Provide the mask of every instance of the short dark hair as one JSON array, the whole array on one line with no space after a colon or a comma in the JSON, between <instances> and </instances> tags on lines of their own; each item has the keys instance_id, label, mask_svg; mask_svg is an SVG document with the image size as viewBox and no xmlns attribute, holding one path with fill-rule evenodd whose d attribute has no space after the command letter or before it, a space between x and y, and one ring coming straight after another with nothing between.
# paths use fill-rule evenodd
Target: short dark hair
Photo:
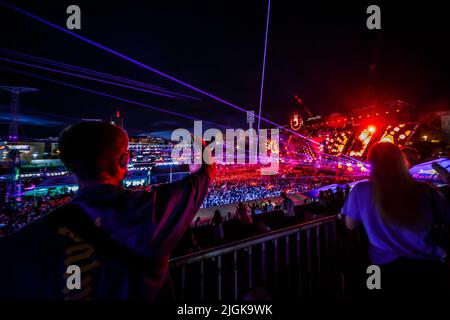
<instances>
[{"instance_id":1,"label":"short dark hair","mask_svg":"<svg viewBox=\"0 0 450 320\"><path fill-rule=\"evenodd\" d=\"M114 164L113 162L121 151L122 147L126 146L128 142L128 137L126 132L118 126L106 122L96 121L85 121L77 123L66 128L62 131L59 137L58 147L60 155L60 158L66 167L73 172L80 178L85 178L96 179L103 173L108 171Z\"/></svg>"}]
</instances>

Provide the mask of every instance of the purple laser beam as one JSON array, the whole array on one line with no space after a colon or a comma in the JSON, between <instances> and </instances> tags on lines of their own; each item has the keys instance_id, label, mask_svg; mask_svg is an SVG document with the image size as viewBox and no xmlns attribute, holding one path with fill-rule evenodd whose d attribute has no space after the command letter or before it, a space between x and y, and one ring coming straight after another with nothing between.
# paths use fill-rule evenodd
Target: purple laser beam
<instances>
[{"instance_id":1,"label":"purple laser beam","mask_svg":"<svg viewBox=\"0 0 450 320\"><path fill-rule=\"evenodd\" d=\"M23 14L49 26L57 29L63 32L73 36L94 46L119 57L130 62L159 75L191 89L192 90L208 96L212 99L225 104L243 112L247 112L248 111L230 102L216 96L206 91L196 87L156 69L150 66L146 65L115 50L98 43L55 24L31 13L7 3L3 1L0 1L1 4L13 10ZM297 136L316 144L320 145L319 143L294 131L288 129L286 130ZM280 126L276 123L262 117L256 116L265 122L278 127Z\"/></svg>"},{"instance_id":2,"label":"purple laser beam","mask_svg":"<svg viewBox=\"0 0 450 320\"><path fill-rule=\"evenodd\" d=\"M134 59L122 54L117 51L70 31L51 22L33 14L3 1L0 1L0 4L43 23L49 26L57 29L75 37L92 45L139 66L175 82L179 84L187 87L194 91L201 93L215 100L223 103L243 112L247 112L248 111L234 104L216 96L208 92L187 83L152 67L144 64ZM288 128L287 131L314 144L320 145L321 144ZM260 119L277 127L281 126L263 117L257 116ZM362 162L358 160L348 157L357 162Z\"/></svg>"},{"instance_id":3,"label":"purple laser beam","mask_svg":"<svg viewBox=\"0 0 450 320\"><path fill-rule=\"evenodd\" d=\"M0 68L6 70L17 73L29 76L48 81L77 89L102 96L118 100L123 102L137 105L151 109L161 112L166 113L187 119L193 121L199 121L200 119L186 115L173 111L168 110L157 107L152 106L132 100L115 96L104 92L94 90L79 86L67 83L62 81L56 80L42 76L8 67L0 66ZM213 125L219 125L208 121L202 121Z\"/></svg>"},{"instance_id":4,"label":"purple laser beam","mask_svg":"<svg viewBox=\"0 0 450 320\"><path fill-rule=\"evenodd\" d=\"M133 80L109 74L92 70L85 68L64 63L49 59L30 55L12 50L1 48L0 47L0 51L8 55L17 56L31 60L37 62L42 62L53 66L57 66L65 68L71 70L75 70L80 71L85 73L99 76L105 78L107 78L126 83L159 91L195 100L200 100L199 98L168 90L158 86L148 84Z\"/></svg>"},{"instance_id":5,"label":"purple laser beam","mask_svg":"<svg viewBox=\"0 0 450 320\"><path fill-rule=\"evenodd\" d=\"M27 66L44 70L58 73L77 77L90 80L95 81L102 83L109 84L121 87L135 90L148 93L155 94L172 98L177 99L181 99L179 98L168 94L156 92L149 90L130 86L96 78L94 78L73 73L46 67L19 61L0 57L0 61L4 61L16 64Z\"/></svg>"}]
</instances>

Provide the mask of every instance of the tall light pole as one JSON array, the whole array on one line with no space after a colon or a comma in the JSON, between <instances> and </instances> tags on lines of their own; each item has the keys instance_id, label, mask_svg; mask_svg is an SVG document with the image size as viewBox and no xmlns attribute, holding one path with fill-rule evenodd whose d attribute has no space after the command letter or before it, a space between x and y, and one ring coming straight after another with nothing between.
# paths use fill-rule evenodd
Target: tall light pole
<instances>
[{"instance_id":1,"label":"tall light pole","mask_svg":"<svg viewBox=\"0 0 450 320\"><path fill-rule=\"evenodd\" d=\"M0 86L0 88L11 93L11 103L10 101L11 119L9 129L8 140L11 142L17 142L19 139L19 116L20 94L28 92L35 92L39 90L35 88L12 86ZM9 156L9 160L11 164L10 169L10 175L8 180L7 187L6 198L8 199L20 196L22 187L20 177L20 151L10 147Z\"/></svg>"},{"instance_id":2,"label":"tall light pole","mask_svg":"<svg viewBox=\"0 0 450 320\"><path fill-rule=\"evenodd\" d=\"M10 123L9 130L8 140L15 142L19 140L19 114L20 94L28 92L35 92L39 90L35 88L26 87L6 86L0 86L0 89L2 89L10 92L11 94L10 111L11 109L11 119Z\"/></svg>"},{"instance_id":3,"label":"tall light pole","mask_svg":"<svg viewBox=\"0 0 450 320\"><path fill-rule=\"evenodd\" d=\"M6 202L16 197L20 196L22 189L21 181L20 176L20 151L14 148L9 147L8 160L10 162L9 171L9 176L7 180L6 189Z\"/></svg>"}]
</instances>

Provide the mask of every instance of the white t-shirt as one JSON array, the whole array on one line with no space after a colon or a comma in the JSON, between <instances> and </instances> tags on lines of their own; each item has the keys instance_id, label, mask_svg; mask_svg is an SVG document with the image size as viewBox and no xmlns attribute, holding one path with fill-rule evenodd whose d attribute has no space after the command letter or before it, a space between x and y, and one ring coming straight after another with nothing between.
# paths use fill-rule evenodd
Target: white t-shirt
<instances>
[{"instance_id":1,"label":"white t-shirt","mask_svg":"<svg viewBox=\"0 0 450 320\"><path fill-rule=\"evenodd\" d=\"M411 230L390 224L385 222L379 214L373 199L372 192L372 183L369 181L362 181L354 186L347 199L342 210L342 213L363 224L370 242L369 253L371 261L376 264L383 264L388 263L400 257L414 258L419 259L444 260L446 255L444 250L432 243L430 234L433 224L433 211L442 216L445 221L450 222L450 214L449 205L447 201L440 192L430 187L424 185L424 188L428 188L433 194L428 193L424 191L420 204L421 210L425 213L421 230Z\"/></svg>"}]
</instances>

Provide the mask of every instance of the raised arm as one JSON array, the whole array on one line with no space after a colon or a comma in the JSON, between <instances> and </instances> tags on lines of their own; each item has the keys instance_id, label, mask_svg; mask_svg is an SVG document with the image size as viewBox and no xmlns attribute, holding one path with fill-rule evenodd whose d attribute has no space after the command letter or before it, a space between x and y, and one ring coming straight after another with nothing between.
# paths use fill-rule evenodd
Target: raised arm
<instances>
[{"instance_id":1,"label":"raised arm","mask_svg":"<svg viewBox=\"0 0 450 320\"><path fill-rule=\"evenodd\" d=\"M154 236L150 244L153 254L157 256L168 255L173 249L191 223L199 209L207 194L209 185L210 185L215 175L215 163L209 165L207 160L207 164L204 161L200 170L174 183L164 184L158 187L154 192L155 201L154 222L156 225Z\"/></svg>"}]
</instances>

